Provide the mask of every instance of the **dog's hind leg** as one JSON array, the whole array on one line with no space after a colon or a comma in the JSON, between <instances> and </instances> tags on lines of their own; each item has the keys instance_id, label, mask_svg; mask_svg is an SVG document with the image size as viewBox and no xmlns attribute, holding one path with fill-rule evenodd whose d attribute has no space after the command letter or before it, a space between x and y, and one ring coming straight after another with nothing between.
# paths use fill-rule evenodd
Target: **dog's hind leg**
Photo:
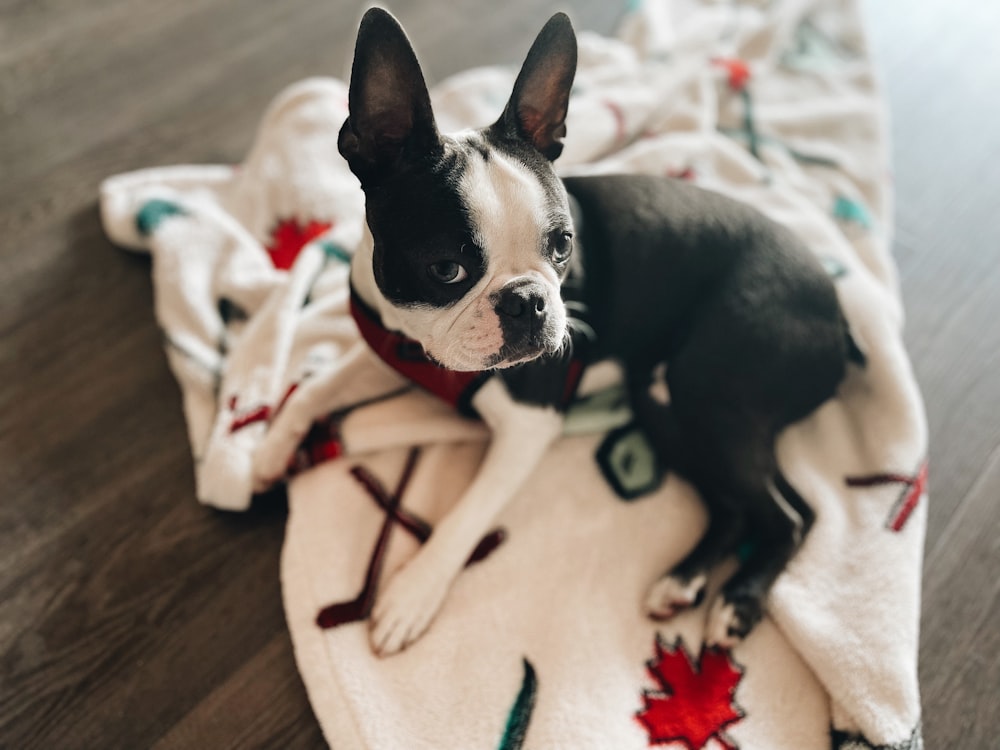
<instances>
[{"instance_id":1,"label":"dog's hind leg","mask_svg":"<svg viewBox=\"0 0 1000 750\"><path fill-rule=\"evenodd\" d=\"M741 538L743 528L742 515L716 510L710 513L709 527L692 551L677 565L653 584L646 599L646 613L655 620L667 620L686 608L699 605L703 601L709 570L721 560L735 550Z\"/></svg>"},{"instance_id":2,"label":"dog's hind leg","mask_svg":"<svg viewBox=\"0 0 1000 750\"><path fill-rule=\"evenodd\" d=\"M648 593L645 604L646 613L654 619L665 620L690 607L698 606L704 598L709 570L735 551L743 538L744 526L740 500L727 492L727 485L717 483L718 469L714 466L707 470L698 463L699 453L691 450L696 443L682 427L671 403L664 404L654 395L657 384L655 378L630 370L629 391L636 420L653 444L662 469L670 468L695 484L709 512L709 524L705 533L692 550L675 566L655 582Z\"/></svg>"},{"instance_id":3,"label":"dog's hind leg","mask_svg":"<svg viewBox=\"0 0 1000 750\"><path fill-rule=\"evenodd\" d=\"M748 539L753 547L739 569L725 585L712 605L707 626L706 641L709 645L730 648L744 638L763 615L767 597L772 585L801 545L815 518L814 512L776 468L772 479L766 479L765 487L747 496Z\"/></svg>"},{"instance_id":4,"label":"dog's hind leg","mask_svg":"<svg viewBox=\"0 0 1000 750\"><path fill-rule=\"evenodd\" d=\"M661 375L662 365L652 366L630 362L626 366L626 387L634 420L654 446L662 473L678 461L678 453L683 447L680 437L676 416L669 401L669 394L665 380Z\"/></svg>"}]
</instances>

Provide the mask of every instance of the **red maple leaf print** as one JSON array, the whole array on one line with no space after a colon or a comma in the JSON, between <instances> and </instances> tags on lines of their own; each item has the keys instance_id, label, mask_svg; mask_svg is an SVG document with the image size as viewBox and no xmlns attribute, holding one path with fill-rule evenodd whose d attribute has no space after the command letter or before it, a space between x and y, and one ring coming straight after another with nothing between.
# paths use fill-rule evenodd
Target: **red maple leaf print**
<instances>
[{"instance_id":1,"label":"red maple leaf print","mask_svg":"<svg viewBox=\"0 0 1000 750\"><path fill-rule=\"evenodd\" d=\"M333 226L331 222L311 220L304 224L300 224L296 219L285 219L278 222L271 232L271 240L266 247L273 263L276 268L286 270L291 268L302 248L312 240L328 231Z\"/></svg>"},{"instance_id":2,"label":"red maple leaf print","mask_svg":"<svg viewBox=\"0 0 1000 750\"><path fill-rule=\"evenodd\" d=\"M728 651L703 647L696 663L689 655L680 637L670 649L657 637L655 658L647 663L649 674L658 685L660 690L644 690L643 695L644 708L635 715L647 731L651 744L681 743L689 750L702 750L713 737L725 750L738 750L737 745L723 733L724 728L744 717L744 712L735 702L735 691L743 675L743 668L731 661Z\"/></svg>"}]
</instances>

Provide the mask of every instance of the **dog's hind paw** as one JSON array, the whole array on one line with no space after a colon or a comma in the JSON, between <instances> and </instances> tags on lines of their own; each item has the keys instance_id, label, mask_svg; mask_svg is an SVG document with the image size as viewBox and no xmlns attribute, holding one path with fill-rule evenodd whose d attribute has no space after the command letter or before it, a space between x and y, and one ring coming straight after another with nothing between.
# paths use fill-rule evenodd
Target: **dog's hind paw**
<instances>
[{"instance_id":1,"label":"dog's hind paw","mask_svg":"<svg viewBox=\"0 0 1000 750\"><path fill-rule=\"evenodd\" d=\"M651 588L646 600L646 612L653 620L668 620L683 610L699 604L703 598L707 579L704 574L699 574L686 581L673 575L666 575L655 582Z\"/></svg>"},{"instance_id":2,"label":"dog's hind paw","mask_svg":"<svg viewBox=\"0 0 1000 750\"><path fill-rule=\"evenodd\" d=\"M733 648L743 640L762 617L763 613L763 605L759 598L751 596L729 596L724 592L716 596L709 613L705 641L707 646L728 649Z\"/></svg>"}]
</instances>

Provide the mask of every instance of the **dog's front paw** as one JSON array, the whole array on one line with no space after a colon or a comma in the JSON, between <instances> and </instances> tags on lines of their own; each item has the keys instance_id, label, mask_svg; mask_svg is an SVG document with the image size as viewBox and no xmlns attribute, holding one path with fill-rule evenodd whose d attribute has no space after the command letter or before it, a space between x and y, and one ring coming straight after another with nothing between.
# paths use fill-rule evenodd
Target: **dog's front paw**
<instances>
[{"instance_id":1,"label":"dog's front paw","mask_svg":"<svg viewBox=\"0 0 1000 750\"><path fill-rule=\"evenodd\" d=\"M763 602L759 596L722 591L714 600L709 614L705 641L708 646L729 649L734 647L744 639L763 616Z\"/></svg>"},{"instance_id":2,"label":"dog's front paw","mask_svg":"<svg viewBox=\"0 0 1000 750\"><path fill-rule=\"evenodd\" d=\"M668 620L683 610L701 603L703 598L707 579L704 574L695 575L689 581L672 574L668 574L655 582L651 588L646 600L646 612L653 620Z\"/></svg>"},{"instance_id":3,"label":"dog's front paw","mask_svg":"<svg viewBox=\"0 0 1000 750\"><path fill-rule=\"evenodd\" d=\"M426 548L421 551L392 577L384 591L378 597L370 620L372 648L380 656L389 656L402 650L415 641L424 633L442 605L453 578L453 573L435 562Z\"/></svg>"}]
</instances>

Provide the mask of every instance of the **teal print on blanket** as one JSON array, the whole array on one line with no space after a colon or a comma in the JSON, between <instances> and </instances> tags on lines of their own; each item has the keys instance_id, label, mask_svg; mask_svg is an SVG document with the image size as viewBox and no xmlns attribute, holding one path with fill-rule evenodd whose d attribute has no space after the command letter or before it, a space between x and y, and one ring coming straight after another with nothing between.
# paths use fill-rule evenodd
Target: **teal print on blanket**
<instances>
[{"instance_id":1,"label":"teal print on blanket","mask_svg":"<svg viewBox=\"0 0 1000 750\"><path fill-rule=\"evenodd\" d=\"M535 703L538 685L536 673L532 664L527 659L523 659L524 674L519 692L509 712L504 733L497 750L520 750L523 746Z\"/></svg>"},{"instance_id":2,"label":"teal print on blanket","mask_svg":"<svg viewBox=\"0 0 1000 750\"><path fill-rule=\"evenodd\" d=\"M857 56L837 40L820 29L812 19L805 19L796 30L793 45L782 54L780 61L782 66L796 71L809 73L833 70L844 65L844 63Z\"/></svg>"},{"instance_id":3,"label":"teal print on blanket","mask_svg":"<svg viewBox=\"0 0 1000 750\"><path fill-rule=\"evenodd\" d=\"M781 148L790 156L800 163L812 166L819 166L836 169L841 167L835 161L825 156L805 153L776 138L759 134L755 135L757 144ZM720 126L717 131L733 139L747 140L749 135L739 128L724 127Z\"/></svg>"},{"instance_id":4,"label":"teal print on blanket","mask_svg":"<svg viewBox=\"0 0 1000 750\"><path fill-rule=\"evenodd\" d=\"M324 263L342 263L345 265L351 265L351 254L346 250L335 242L328 240L324 240L317 243L317 247L323 251L323 257ZM310 285L305 297L302 301L302 306L307 307L313 302L312 289L319 277L317 276ZM324 269L320 269L321 276Z\"/></svg>"},{"instance_id":5,"label":"teal print on blanket","mask_svg":"<svg viewBox=\"0 0 1000 750\"><path fill-rule=\"evenodd\" d=\"M135 221L137 231L146 238L155 232L164 219L173 216L184 216L188 213L178 204L162 199L151 199L144 204L137 213Z\"/></svg>"},{"instance_id":6,"label":"teal print on blanket","mask_svg":"<svg viewBox=\"0 0 1000 750\"><path fill-rule=\"evenodd\" d=\"M345 249L341 246L329 240L325 240L317 243L318 246L324 254L324 258L325 264L334 263L347 265L349 266L352 260L352 255ZM313 280L303 301L303 307L307 306L313 302L313 287L325 269L321 269L319 274Z\"/></svg>"},{"instance_id":7,"label":"teal print on blanket","mask_svg":"<svg viewBox=\"0 0 1000 750\"><path fill-rule=\"evenodd\" d=\"M848 272L847 267L839 260L830 256L820 256L819 260L828 276L833 280L837 280L846 276Z\"/></svg>"},{"instance_id":8,"label":"teal print on blanket","mask_svg":"<svg viewBox=\"0 0 1000 750\"><path fill-rule=\"evenodd\" d=\"M207 346L196 337L175 335L161 328L164 345L168 352L175 351L198 368L209 377L213 390L217 389L221 381L223 369L223 358L220 352Z\"/></svg>"},{"instance_id":9,"label":"teal print on blanket","mask_svg":"<svg viewBox=\"0 0 1000 750\"><path fill-rule=\"evenodd\" d=\"M834 201L833 214L836 218L848 223L856 224L867 230L871 228L872 222L867 209L860 201L853 200L839 194Z\"/></svg>"},{"instance_id":10,"label":"teal print on blanket","mask_svg":"<svg viewBox=\"0 0 1000 750\"><path fill-rule=\"evenodd\" d=\"M328 240L318 243L323 252L327 261L339 261L346 264L350 264L353 256L341 246Z\"/></svg>"}]
</instances>

